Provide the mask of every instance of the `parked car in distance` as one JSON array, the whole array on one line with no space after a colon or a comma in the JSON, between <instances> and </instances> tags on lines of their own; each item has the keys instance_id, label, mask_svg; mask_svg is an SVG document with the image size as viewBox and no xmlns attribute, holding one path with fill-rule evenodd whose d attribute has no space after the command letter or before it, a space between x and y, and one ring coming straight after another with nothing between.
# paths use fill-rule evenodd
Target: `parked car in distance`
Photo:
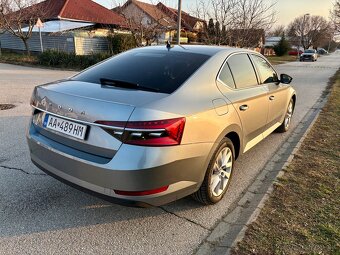
<instances>
[{"instance_id":1,"label":"parked car in distance","mask_svg":"<svg viewBox=\"0 0 340 255\"><path fill-rule=\"evenodd\" d=\"M317 51L318 54L320 55L324 55L328 54L328 51L323 48L319 48Z\"/></svg>"},{"instance_id":2,"label":"parked car in distance","mask_svg":"<svg viewBox=\"0 0 340 255\"><path fill-rule=\"evenodd\" d=\"M289 129L296 100L295 91L289 84L293 78L285 74L278 75L266 58L254 51L226 47L208 46L161 46L137 48L120 54L90 68L68 79L38 86L34 90L31 100L33 111L27 134L28 145L33 163L47 173L66 183L116 203L139 206L158 206L192 194L194 198L204 204L214 204L221 200L226 193L233 175L234 161L243 153L247 151L275 130L285 132Z\"/></svg>"},{"instance_id":3,"label":"parked car in distance","mask_svg":"<svg viewBox=\"0 0 340 255\"><path fill-rule=\"evenodd\" d=\"M288 52L288 55L293 55L297 56L298 54L299 53L300 56L303 52L304 51L299 50L300 51L298 52L299 51L295 49L291 50Z\"/></svg>"},{"instance_id":4,"label":"parked car in distance","mask_svg":"<svg viewBox=\"0 0 340 255\"><path fill-rule=\"evenodd\" d=\"M307 49L307 51L306 49L302 55L301 53L300 60L301 61L303 61L310 60L314 62L315 61L317 61L318 55L316 50L314 49Z\"/></svg>"}]
</instances>

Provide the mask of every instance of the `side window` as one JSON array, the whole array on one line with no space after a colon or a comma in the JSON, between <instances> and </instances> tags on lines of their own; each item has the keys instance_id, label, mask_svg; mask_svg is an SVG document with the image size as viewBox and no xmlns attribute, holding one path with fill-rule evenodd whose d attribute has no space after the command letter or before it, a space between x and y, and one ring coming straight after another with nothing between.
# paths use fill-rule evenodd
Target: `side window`
<instances>
[{"instance_id":1,"label":"side window","mask_svg":"<svg viewBox=\"0 0 340 255\"><path fill-rule=\"evenodd\" d=\"M228 63L225 63L219 75L219 78L223 83L232 88L235 88L235 85L234 80L231 73Z\"/></svg>"},{"instance_id":2,"label":"side window","mask_svg":"<svg viewBox=\"0 0 340 255\"><path fill-rule=\"evenodd\" d=\"M252 58L257 68L262 80L262 83L269 83L276 82L279 80L275 71L264 58L261 57L256 55L252 55Z\"/></svg>"},{"instance_id":3,"label":"side window","mask_svg":"<svg viewBox=\"0 0 340 255\"><path fill-rule=\"evenodd\" d=\"M237 54L232 56L228 59L228 63L231 71L234 78L236 88L243 88L258 85L257 78L252 64L247 54Z\"/></svg>"}]
</instances>

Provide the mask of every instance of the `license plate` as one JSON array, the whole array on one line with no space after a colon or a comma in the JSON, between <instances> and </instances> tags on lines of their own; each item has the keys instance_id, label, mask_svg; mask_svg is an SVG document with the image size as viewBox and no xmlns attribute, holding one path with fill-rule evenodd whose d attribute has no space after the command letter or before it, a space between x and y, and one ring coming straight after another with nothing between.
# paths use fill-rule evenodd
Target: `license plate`
<instances>
[{"instance_id":1,"label":"license plate","mask_svg":"<svg viewBox=\"0 0 340 255\"><path fill-rule=\"evenodd\" d=\"M87 127L86 125L79 124L75 122L56 117L52 115L46 114L44 119L43 126L44 127L48 129L51 129L64 134L80 139L84 139Z\"/></svg>"}]
</instances>

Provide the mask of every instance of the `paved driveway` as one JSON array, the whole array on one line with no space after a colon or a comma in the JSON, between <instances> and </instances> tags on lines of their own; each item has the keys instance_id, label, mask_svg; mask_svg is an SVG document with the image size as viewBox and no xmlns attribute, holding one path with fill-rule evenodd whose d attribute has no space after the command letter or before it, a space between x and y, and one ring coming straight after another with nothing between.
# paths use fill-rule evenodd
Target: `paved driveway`
<instances>
[{"instance_id":1,"label":"paved driveway","mask_svg":"<svg viewBox=\"0 0 340 255\"><path fill-rule=\"evenodd\" d=\"M42 173L30 162L24 134L30 112L28 105L31 92L34 85L70 76L73 72L66 72L37 69L0 64L0 103L13 103L19 106L14 109L0 112L0 254L25 254L29 253L56 254L94 253L99 254L194 254L195 250L211 231L223 215L225 215L245 189L259 172L266 162L289 136L290 132L283 134L273 134L245 154L237 161L234 178L227 196L217 205L204 207L189 198L185 198L162 207L145 209L124 207L106 202L71 188ZM340 66L340 53L320 58L317 62L294 62L277 66L278 70L289 74L294 77L292 85L297 89L298 99L292 125L293 130L321 95L327 84L329 77L333 75Z\"/></svg>"}]
</instances>

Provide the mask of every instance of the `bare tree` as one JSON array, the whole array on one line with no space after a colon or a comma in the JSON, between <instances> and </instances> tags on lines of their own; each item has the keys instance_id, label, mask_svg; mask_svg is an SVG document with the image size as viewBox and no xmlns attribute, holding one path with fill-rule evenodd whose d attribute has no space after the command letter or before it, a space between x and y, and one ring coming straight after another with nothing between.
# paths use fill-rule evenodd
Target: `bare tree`
<instances>
[{"instance_id":1,"label":"bare tree","mask_svg":"<svg viewBox=\"0 0 340 255\"><path fill-rule=\"evenodd\" d=\"M234 22L233 18L235 15L236 7L235 9L236 4L236 0L219 0L215 1L211 0L212 11L211 16L219 26L227 28L232 26L233 20ZM218 31L217 27L216 34L215 44L226 44L226 38L225 38L228 33L227 31L223 34Z\"/></svg>"},{"instance_id":2,"label":"bare tree","mask_svg":"<svg viewBox=\"0 0 340 255\"><path fill-rule=\"evenodd\" d=\"M202 19L208 20L206 17L220 24L220 26L225 31L220 33L221 38L217 39L217 43L233 45L243 47L252 47L254 43L254 36L258 37L264 31L268 31L276 21L274 7L275 3L270 3L268 4L266 0L211 0L205 1L201 0L197 0L196 7L194 11L195 15ZM214 39L209 41L214 43L215 43Z\"/></svg>"},{"instance_id":3,"label":"bare tree","mask_svg":"<svg viewBox=\"0 0 340 255\"><path fill-rule=\"evenodd\" d=\"M24 43L27 54L30 55L28 41L31 37L33 28L38 18L43 18L45 10L43 9L43 5L37 4L39 0L0 0L0 18L2 25L2 29L21 39Z\"/></svg>"},{"instance_id":4,"label":"bare tree","mask_svg":"<svg viewBox=\"0 0 340 255\"><path fill-rule=\"evenodd\" d=\"M255 36L259 37L262 32L270 30L273 25L276 21L275 17L276 15L274 8L275 3L268 3L264 0L237 0L236 6L236 10L233 17L233 25L232 29L238 31L238 45L241 47L253 47L255 42L253 37ZM260 38L256 39L259 40Z\"/></svg>"},{"instance_id":5,"label":"bare tree","mask_svg":"<svg viewBox=\"0 0 340 255\"><path fill-rule=\"evenodd\" d=\"M331 19L334 26L335 31L340 32L340 0L336 0L338 1L334 2L333 9L332 8L330 15L331 13Z\"/></svg>"},{"instance_id":6,"label":"bare tree","mask_svg":"<svg viewBox=\"0 0 340 255\"><path fill-rule=\"evenodd\" d=\"M312 46L315 47L319 46L328 41L329 37L332 32L330 23L326 19L321 16L309 16L303 15L296 18L293 22L289 24L288 29L288 35L292 38L293 42L300 44L301 43L304 48L308 48Z\"/></svg>"},{"instance_id":7,"label":"bare tree","mask_svg":"<svg viewBox=\"0 0 340 255\"><path fill-rule=\"evenodd\" d=\"M211 1L201 0L196 0L196 4L194 6L191 11L195 17L197 17L203 20L208 21L211 17L208 12L209 12L210 6Z\"/></svg>"},{"instance_id":8,"label":"bare tree","mask_svg":"<svg viewBox=\"0 0 340 255\"><path fill-rule=\"evenodd\" d=\"M270 36L278 37L283 35L282 34L285 32L285 26L283 25L279 25L275 27L267 34Z\"/></svg>"}]
</instances>

